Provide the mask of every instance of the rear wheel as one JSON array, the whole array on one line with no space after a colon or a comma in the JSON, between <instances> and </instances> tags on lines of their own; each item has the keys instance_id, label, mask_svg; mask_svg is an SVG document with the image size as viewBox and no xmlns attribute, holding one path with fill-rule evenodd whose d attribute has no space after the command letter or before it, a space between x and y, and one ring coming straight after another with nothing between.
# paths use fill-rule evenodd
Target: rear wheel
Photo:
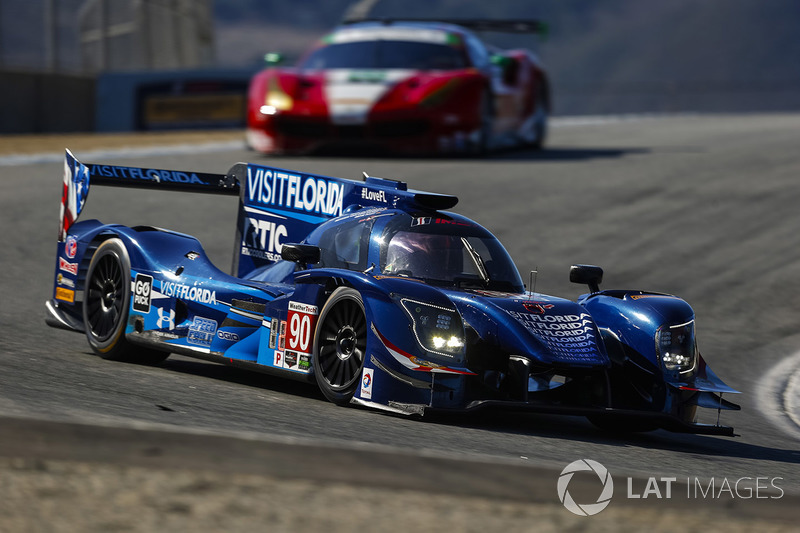
<instances>
[{"instance_id":1,"label":"rear wheel","mask_svg":"<svg viewBox=\"0 0 800 533\"><path fill-rule=\"evenodd\" d=\"M120 239L113 238L103 242L98 248L91 260L86 279L83 306L83 317L87 339L94 352L105 359L130 361L145 364L153 364L163 361L170 353L137 347L129 343L125 337L125 329L129 311L131 285L130 264L126 248Z\"/></svg>"},{"instance_id":2,"label":"rear wheel","mask_svg":"<svg viewBox=\"0 0 800 533\"><path fill-rule=\"evenodd\" d=\"M326 398L337 405L345 405L352 399L359 384L366 353L367 325L362 296L355 289L340 286L332 295L323 307L314 341L314 370L317 383Z\"/></svg>"}]
</instances>

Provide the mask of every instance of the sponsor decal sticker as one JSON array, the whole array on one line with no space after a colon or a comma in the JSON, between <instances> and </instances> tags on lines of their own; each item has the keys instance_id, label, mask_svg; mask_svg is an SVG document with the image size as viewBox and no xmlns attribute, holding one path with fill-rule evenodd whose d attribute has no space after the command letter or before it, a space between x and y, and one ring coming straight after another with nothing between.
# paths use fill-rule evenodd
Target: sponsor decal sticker
<instances>
[{"instance_id":1,"label":"sponsor decal sticker","mask_svg":"<svg viewBox=\"0 0 800 533\"><path fill-rule=\"evenodd\" d=\"M564 359L574 361L596 361L601 357L596 345L593 323L590 316L585 313L578 315L555 315L532 313L526 313L506 310L507 313L521 323L527 330L541 341L555 354Z\"/></svg>"},{"instance_id":2,"label":"sponsor decal sticker","mask_svg":"<svg viewBox=\"0 0 800 533\"><path fill-rule=\"evenodd\" d=\"M156 309L158 313L157 328L161 329L166 328L171 331L174 330L175 326L174 320L175 318L175 312L172 308L167 311L160 307Z\"/></svg>"},{"instance_id":3,"label":"sponsor decal sticker","mask_svg":"<svg viewBox=\"0 0 800 533\"><path fill-rule=\"evenodd\" d=\"M284 368L292 370L297 370L298 362L298 354L299 353L287 350L284 353Z\"/></svg>"},{"instance_id":4,"label":"sponsor decal sticker","mask_svg":"<svg viewBox=\"0 0 800 533\"><path fill-rule=\"evenodd\" d=\"M374 191L364 187L361 191L361 198L365 200L383 203L387 203L385 191L382 190Z\"/></svg>"},{"instance_id":5,"label":"sponsor decal sticker","mask_svg":"<svg viewBox=\"0 0 800 533\"><path fill-rule=\"evenodd\" d=\"M152 169L146 169L130 167L99 165L91 165L91 175L119 178L143 180L147 181L164 182L203 184L206 183L198 177L196 173L189 173L177 171Z\"/></svg>"},{"instance_id":6,"label":"sponsor decal sticker","mask_svg":"<svg viewBox=\"0 0 800 533\"><path fill-rule=\"evenodd\" d=\"M65 245L65 253L67 257L71 259L75 257L77 252L77 240L74 236L70 235L67 238Z\"/></svg>"},{"instance_id":7,"label":"sponsor decal sticker","mask_svg":"<svg viewBox=\"0 0 800 533\"><path fill-rule=\"evenodd\" d=\"M364 367L362 373L361 386L360 391L360 395L362 399L372 399L372 392L374 381L374 370L370 368Z\"/></svg>"},{"instance_id":8,"label":"sponsor decal sticker","mask_svg":"<svg viewBox=\"0 0 800 533\"><path fill-rule=\"evenodd\" d=\"M277 341L279 332L279 322L277 318L273 318L269 327L270 332L269 337L269 349L275 349L277 345Z\"/></svg>"},{"instance_id":9,"label":"sponsor decal sticker","mask_svg":"<svg viewBox=\"0 0 800 533\"><path fill-rule=\"evenodd\" d=\"M523 307L528 311L535 314L540 314L538 315L544 314L546 309L551 309L555 306L553 304L549 304L533 302L523 302Z\"/></svg>"},{"instance_id":10,"label":"sponsor decal sticker","mask_svg":"<svg viewBox=\"0 0 800 533\"><path fill-rule=\"evenodd\" d=\"M60 257L59 258L59 270L67 272L74 275L78 275L78 263L71 263Z\"/></svg>"},{"instance_id":11,"label":"sponsor decal sticker","mask_svg":"<svg viewBox=\"0 0 800 533\"><path fill-rule=\"evenodd\" d=\"M287 339L288 349L301 353L310 353L312 344L312 336L315 329L316 322L319 311L317 306L310 305L302 303L290 301L288 307L288 315L287 319L289 334Z\"/></svg>"},{"instance_id":12,"label":"sponsor decal sticker","mask_svg":"<svg viewBox=\"0 0 800 533\"><path fill-rule=\"evenodd\" d=\"M59 285L63 285L70 288L74 289L75 285L74 281L70 279L63 276L63 274L59 273L57 277L57 282Z\"/></svg>"},{"instance_id":13,"label":"sponsor decal sticker","mask_svg":"<svg viewBox=\"0 0 800 533\"><path fill-rule=\"evenodd\" d=\"M133 286L133 310L148 314L150 311L153 277L148 275L141 274L137 274Z\"/></svg>"},{"instance_id":14,"label":"sponsor decal sticker","mask_svg":"<svg viewBox=\"0 0 800 533\"><path fill-rule=\"evenodd\" d=\"M55 298L59 300L65 301L70 303L74 303L74 297L76 291L60 287L57 287L56 290Z\"/></svg>"},{"instance_id":15,"label":"sponsor decal sticker","mask_svg":"<svg viewBox=\"0 0 800 533\"><path fill-rule=\"evenodd\" d=\"M187 336L187 342L193 344L206 347L210 347L212 341L215 335L217 328L217 322L207 318L195 316L193 322L190 326Z\"/></svg>"},{"instance_id":16,"label":"sponsor decal sticker","mask_svg":"<svg viewBox=\"0 0 800 533\"><path fill-rule=\"evenodd\" d=\"M277 367L278 368L282 368L284 367L284 363L283 352L279 351L275 351L274 355L274 359L273 366Z\"/></svg>"},{"instance_id":17,"label":"sponsor decal sticker","mask_svg":"<svg viewBox=\"0 0 800 533\"><path fill-rule=\"evenodd\" d=\"M164 296L193 301L200 303L215 305L217 304L216 297L216 291L211 290L196 286L192 286L179 283L161 281L161 291Z\"/></svg>"},{"instance_id":18,"label":"sponsor decal sticker","mask_svg":"<svg viewBox=\"0 0 800 533\"><path fill-rule=\"evenodd\" d=\"M247 227L244 233L245 235L242 242L242 254L266 259L274 261L280 260L280 255L283 244L282 240L287 237L288 233L286 226L274 222L248 217L247 222Z\"/></svg>"},{"instance_id":19,"label":"sponsor decal sticker","mask_svg":"<svg viewBox=\"0 0 800 533\"><path fill-rule=\"evenodd\" d=\"M342 206L344 191L344 185L320 177L296 175L283 172L277 170L260 168L254 169L248 167L247 186L249 201L268 206L289 208L294 210L330 216L338 216L342 214Z\"/></svg>"},{"instance_id":20,"label":"sponsor decal sticker","mask_svg":"<svg viewBox=\"0 0 800 533\"><path fill-rule=\"evenodd\" d=\"M217 334L217 337L223 340L235 342L238 342L240 338L238 334L233 332L224 331L220 330Z\"/></svg>"}]
</instances>

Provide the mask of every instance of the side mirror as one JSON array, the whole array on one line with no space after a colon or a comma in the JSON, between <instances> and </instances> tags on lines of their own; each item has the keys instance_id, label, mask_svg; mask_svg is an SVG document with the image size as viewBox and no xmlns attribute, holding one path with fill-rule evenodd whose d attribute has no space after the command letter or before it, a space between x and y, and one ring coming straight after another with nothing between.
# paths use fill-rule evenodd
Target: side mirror
<instances>
[{"instance_id":1,"label":"side mirror","mask_svg":"<svg viewBox=\"0 0 800 533\"><path fill-rule=\"evenodd\" d=\"M572 265L570 268L570 282L588 285L589 289L592 293L596 293L600 291L599 286L603 278L603 270L600 266L584 265Z\"/></svg>"},{"instance_id":2,"label":"side mirror","mask_svg":"<svg viewBox=\"0 0 800 533\"><path fill-rule=\"evenodd\" d=\"M320 260L320 248L316 246L304 244L284 244L281 251L281 255L282 259L298 263L309 264L317 264Z\"/></svg>"},{"instance_id":3,"label":"side mirror","mask_svg":"<svg viewBox=\"0 0 800 533\"><path fill-rule=\"evenodd\" d=\"M264 55L264 59L266 63L270 66L276 66L282 63L285 59L283 55L279 53L275 52L270 52Z\"/></svg>"}]
</instances>

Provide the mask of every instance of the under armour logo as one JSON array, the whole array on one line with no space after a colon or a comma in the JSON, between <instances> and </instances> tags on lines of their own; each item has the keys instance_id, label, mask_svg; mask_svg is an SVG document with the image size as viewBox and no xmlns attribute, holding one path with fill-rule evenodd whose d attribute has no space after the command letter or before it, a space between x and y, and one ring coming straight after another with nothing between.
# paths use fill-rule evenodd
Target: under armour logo
<instances>
[{"instance_id":1,"label":"under armour logo","mask_svg":"<svg viewBox=\"0 0 800 533\"><path fill-rule=\"evenodd\" d=\"M175 326L174 321L175 315L175 311L171 308L168 313L166 313L163 308L157 308L159 317L157 322L157 326L159 329L164 328L167 323L169 331L174 330Z\"/></svg>"}]
</instances>

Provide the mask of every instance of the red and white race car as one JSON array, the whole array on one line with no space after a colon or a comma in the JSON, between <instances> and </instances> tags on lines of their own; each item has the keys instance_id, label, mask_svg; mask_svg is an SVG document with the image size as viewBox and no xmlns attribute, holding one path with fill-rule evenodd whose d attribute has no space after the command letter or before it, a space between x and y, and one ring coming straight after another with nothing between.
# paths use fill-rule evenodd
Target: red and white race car
<instances>
[{"instance_id":1,"label":"red and white race car","mask_svg":"<svg viewBox=\"0 0 800 533\"><path fill-rule=\"evenodd\" d=\"M501 146L526 145L539 149L544 142L551 99L547 75L537 57L528 49L498 50L486 45L469 29L498 31L535 32L543 28L538 22L461 21L457 24L443 22L382 20L344 24L325 37L292 68L267 68L254 76L249 87L247 141L249 146L262 153L302 153L324 148L355 146L371 150L377 148L396 153L482 153Z\"/></svg>"}]
</instances>

